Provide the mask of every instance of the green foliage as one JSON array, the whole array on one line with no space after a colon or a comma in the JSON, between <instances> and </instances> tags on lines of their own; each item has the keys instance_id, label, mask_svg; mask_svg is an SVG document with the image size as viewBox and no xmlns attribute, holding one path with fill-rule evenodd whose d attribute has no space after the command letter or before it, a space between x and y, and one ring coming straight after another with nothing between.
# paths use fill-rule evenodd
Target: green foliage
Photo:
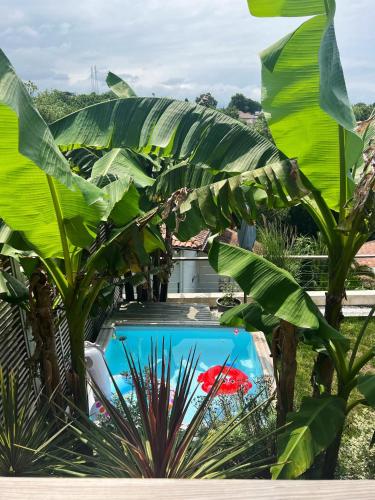
<instances>
[{"instance_id":1,"label":"green foliage","mask_svg":"<svg viewBox=\"0 0 375 500\"><path fill-rule=\"evenodd\" d=\"M262 0L249 0L250 12L259 17L284 16L299 16L303 12L311 16L318 14L305 22L292 33L276 43L262 53L262 80L264 91L262 105L267 116L272 135L279 148L291 158L297 157L302 171L319 191L329 207L337 211L348 200L348 193L340 188L344 182L350 187L349 173L351 168L361 153L362 143L353 131L356 125L352 109L348 99L336 41L333 21L335 8L335 0L329 0L326 5L320 0L300 3L293 0L279 1L265 4Z\"/></svg>"},{"instance_id":2,"label":"green foliage","mask_svg":"<svg viewBox=\"0 0 375 500\"><path fill-rule=\"evenodd\" d=\"M358 103L353 106L353 110L355 117L357 121L364 121L369 119L373 112L375 108L375 103L372 104Z\"/></svg>"},{"instance_id":3,"label":"green foliage","mask_svg":"<svg viewBox=\"0 0 375 500\"><path fill-rule=\"evenodd\" d=\"M313 398L305 398L302 402L300 410L295 413L288 414L286 430L278 437L278 456L281 464L273 467L271 469L273 479L293 479L304 473L313 463L316 456L323 451L332 443L344 422L345 418L345 401L335 396L325 396L319 399Z\"/></svg>"},{"instance_id":4,"label":"green foliage","mask_svg":"<svg viewBox=\"0 0 375 500\"><path fill-rule=\"evenodd\" d=\"M273 137L269 127L266 119L263 113L261 113L253 124L252 126L257 133L266 138L270 141L274 143Z\"/></svg>"},{"instance_id":5,"label":"green foliage","mask_svg":"<svg viewBox=\"0 0 375 500\"><path fill-rule=\"evenodd\" d=\"M375 413L373 409L363 407L352 412L349 417L346 426L340 450L337 474L335 478L344 480L348 479L355 480L364 479L373 480L375 476L375 447L370 445L371 437L374 432L374 421Z\"/></svg>"},{"instance_id":6,"label":"green foliage","mask_svg":"<svg viewBox=\"0 0 375 500\"><path fill-rule=\"evenodd\" d=\"M265 468L266 459L252 465L250 451L257 440L249 441L247 436L224 449L221 445L225 438L250 417L254 410L246 408L217 428L204 433L198 433L208 408L223 382L220 374L209 393L204 397L190 423L185 427L183 421L196 389L193 385L194 375L198 361L193 350L186 361L181 360L178 371L176 387L172 391L171 380L171 349L166 356L163 343L160 363L157 347L152 346L148 365L145 370L135 362L131 353L125 352L131 375L137 400L136 408L124 398L112 377L118 398L117 407L108 401L97 386L95 387L98 397L110 416L111 423L99 427L87 417L84 423L77 423L77 434L94 452L87 459L91 466L86 467L87 473L101 477L188 478L224 478L246 473L252 474ZM247 460L235 462L243 453L247 453Z\"/></svg>"},{"instance_id":7,"label":"green foliage","mask_svg":"<svg viewBox=\"0 0 375 500\"><path fill-rule=\"evenodd\" d=\"M237 108L229 105L227 108L221 108L220 111L229 116L233 118L238 120L239 116L239 112Z\"/></svg>"},{"instance_id":8,"label":"green foliage","mask_svg":"<svg viewBox=\"0 0 375 500\"><path fill-rule=\"evenodd\" d=\"M235 108L240 111L253 114L258 111L261 111L261 107L260 103L244 96L243 94L238 93L232 96L228 106L228 108Z\"/></svg>"},{"instance_id":9,"label":"green foliage","mask_svg":"<svg viewBox=\"0 0 375 500\"><path fill-rule=\"evenodd\" d=\"M212 96L210 92L209 92L199 95L201 96L196 97L195 102L200 105L210 108L214 108L214 110L217 106L217 100Z\"/></svg>"},{"instance_id":10,"label":"green foliage","mask_svg":"<svg viewBox=\"0 0 375 500\"><path fill-rule=\"evenodd\" d=\"M243 249L214 241L210 247L209 256L209 261L214 270L221 275L229 276L236 280L244 292L249 295L265 309L267 313L304 328L317 329L319 325L318 314L319 312L308 295L303 291L294 279L287 271L277 268L274 264L255 254ZM277 289L277 294L272 291Z\"/></svg>"},{"instance_id":11,"label":"green foliage","mask_svg":"<svg viewBox=\"0 0 375 500\"><path fill-rule=\"evenodd\" d=\"M358 389L365 399L367 404L375 409L375 374L363 374L358 379Z\"/></svg>"},{"instance_id":12,"label":"green foliage","mask_svg":"<svg viewBox=\"0 0 375 500\"><path fill-rule=\"evenodd\" d=\"M116 98L116 95L112 92L108 92L101 94L97 94L93 92L88 94L77 94L70 92L55 89L51 90L46 90L39 92L33 96L33 101L35 106L38 110L43 118L47 123L51 123L69 114L91 105Z\"/></svg>"},{"instance_id":13,"label":"green foliage","mask_svg":"<svg viewBox=\"0 0 375 500\"><path fill-rule=\"evenodd\" d=\"M230 281L226 281L220 288L222 295L219 300L221 305L227 307L235 306L238 303L235 294L237 290L233 283Z\"/></svg>"},{"instance_id":14,"label":"green foliage","mask_svg":"<svg viewBox=\"0 0 375 500\"><path fill-rule=\"evenodd\" d=\"M260 248L258 251L263 257L277 266L288 271L297 281L299 281L300 275L300 262L295 260L291 260L290 256L294 254L296 240L297 238L294 228L276 221L270 221L264 220L263 224L257 229L257 240L260 244Z\"/></svg>"},{"instance_id":15,"label":"green foliage","mask_svg":"<svg viewBox=\"0 0 375 500\"><path fill-rule=\"evenodd\" d=\"M0 217L14 230L22 232L23 236L42 257L62 257L64 252L61 240L62 226L73 220L82 229L98 224L104 214L103 195L96 187L71 173L69 165L57 147L46 124L34 108L31 99L5 55L0 51L0 186ZM65 251L72 250L68 243ZM9 202L18 199L16 204Z\"/></svg>"},{"instance_id":16,"label":"green foliage","mask_svg":"<svg viewBox=\"0 0 375 500\"><path fill-rule=\"evenodd\" d=\"M241 304L225 312L220 318L220 324L226 326L242 327L249 331L262 331L270 339L275 328L275 327L279 325L279 320L272 315L266 313L260 305L252 301L251 303Z\"/></svg>"},{"instance_id":17,"label":"green foliage","mask_svg":"<svg viewBox=\"0 0 375 500\"><path fill-rule=\"evenodd\" d=\"M29 291L23 282L15 277L11 274L4 271L0 269L0 299L6 302L14 304L23 305L29 298Z\"/></svg>"},{"instance_id":18,"label":"green foliage","mask_svg":"<svg viewBox=\"0 0 375 500\"><path fill-rule=\"evenodd\" d=\"M52 407L49 401L43 401L41 393L34 401L33 388L31 382L26 389L21 386L21 382L17 372L4 373L0 367L0 476L39 476L52 475L68 454L67 450L72 443L64 427L58 429L51 415ZM63 442L65 450L61 448Z\"/></svg>"},{"instance_id":19,"label":"green foliage","mask_svg":"<svg viewBox=\"0 0 375 500\"><path fill-rule=\"evenodd\" d=\"M18 250L33 251L32 257L39 257L59 293L65 308L69 329L73 370L79 381L79 392L80 408L86 408L86 385L83 346L85 322L98 294L111 279L131 270L139 272L143 266L150 264L148 255L158 248L164 248L160 237L151 229L146 227L157 212L157 208L144 215L139 206L139 195L131 179L136 176L138 184L148 180L130 154L103 156L97 163L97 177L88 181L72 173L68 160L61 154L46 124L34 107L31 98L5 55L1 51L0 56L0 215L8 227L4 247L13 247L15 257ZM88 259L85 253L95 239L101 223L108 220L115 226L104 244L98 245ZM120 157L134 168L125 176L119 173ZM109 181L107 173L111 168L116 172ZM97 182L104 188L100 188L93 182L104 178L107 182Z\"/></svg>"},{"instance_id":20,"label":"green foliage","mask_svg":"<svg viewBox=\"0 0 375 500\"><path fill-rule=\"evenodd\" d=\"M136 97L136 95L132 88L118 76L111 72L109 72L106 79L106 83L113 93L118 97L125 98Z\"/></svg>"},{"instance_id":21,"label":"green foliage","mask_svg":"<svg viewBox=\"0 0 375 500\"><path fill-rule=\"evenodd\" d=\"M267 377L263 377L255 379L257 390L256 394L251 393L243 394L241 391L232 395L218 395L212 401L206 412L199 434L203 434L217 431L224 423L229 421L245 410L251 413L248 418L238 425L219 445L219 450L223 448L229 448L241 441L247 440L253 443L253 447L250 450L250 456L247 456L247 452L235 459L231 464L234 465L240 461L252 460L253 456L257 455L257 460L266 460L273 461L276 442L276 423L275 408L271 398L272 389L270 381ZM255 473L255 477L269 478L269 470ZM193 402L194 406L199 407L203 397L198 395ZM237 476L247 480L252 476L247 473ZM265 404L259 404L260 402L269 399L269 403Z\"/></svg>"},{"instance_id":22,"label":"green foliage","mask_svg":"<svg viewBox=\"0 0 375 500\"><path fill-rule=\"evenodd\" d=\"M83 147L98 149L110 147L130 148L140 153L153 153L155 159L169 159L175 162L182 161L189 167L208 167L217 172L239 173L282 160L284 156L268 141L257 134L248 127L216 110L168 99L146 98L134 98L109 101L92 106L56 122L51 126L55 139L63 152Z\"/></svg>"}]
</instances>

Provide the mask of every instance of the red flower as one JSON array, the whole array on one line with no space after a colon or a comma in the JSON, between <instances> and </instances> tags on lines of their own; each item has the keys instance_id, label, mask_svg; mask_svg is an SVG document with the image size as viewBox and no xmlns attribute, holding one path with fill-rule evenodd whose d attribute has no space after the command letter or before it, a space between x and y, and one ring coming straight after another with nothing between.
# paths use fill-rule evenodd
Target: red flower
<instances>
[{"instance_id":1,"label":"red flower","mask_svg":"<svg viewBox=\"0 0 375 500\"><path fill-rule=\"evenodd\" d=\"M200 374L197 379L199 383L202 383L202 390L207 393L210 391L221 371L221 376L223 379L217 394L234 394L240 390L241 390L246 394L252 386L252 384L246 374L240 370L232 367L226 367L222 370L222 366L218 365L208 369L206 372Z\"/></svg>"}]
</instances>

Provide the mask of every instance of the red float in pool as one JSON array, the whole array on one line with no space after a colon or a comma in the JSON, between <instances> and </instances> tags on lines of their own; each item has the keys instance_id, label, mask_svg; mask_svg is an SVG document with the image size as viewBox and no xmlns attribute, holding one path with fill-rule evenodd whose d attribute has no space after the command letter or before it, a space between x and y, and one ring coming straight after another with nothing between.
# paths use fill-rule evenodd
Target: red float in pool
<instances>
[{"instance_id":1,"label":"red float in pool","mask_svg":"<svg viewBox=\"0 0 375 500\"><path fill-rule=\"evenodd\" d=\"M224 367L222 374L224 379L218 391L218 394L234 394L241 389L246 394L252 386L252 384L246 374L240 370L232 367ZM199 383L202 383L202 390L207 393L209 392L222 369L222 366L218 365L208 369L206 372L200 374L197 379Z\"/></svg>"}]
</instances>

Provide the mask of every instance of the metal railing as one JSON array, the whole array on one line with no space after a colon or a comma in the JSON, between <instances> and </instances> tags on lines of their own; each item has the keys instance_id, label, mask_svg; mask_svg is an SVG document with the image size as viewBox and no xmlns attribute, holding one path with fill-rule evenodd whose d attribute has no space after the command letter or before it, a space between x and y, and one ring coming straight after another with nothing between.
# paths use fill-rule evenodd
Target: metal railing
<instances>
[{"instance_id":1,"label":"metal railing","mask_svg":"<svg viewBox=\"0 0 375 500\"><path fill-rule=\"evenodd\" d=\"M207 256L185 257L173 256L174 267L169 284L169 292L174 293L209 293L220 292L225 283L232 282L236 290L240 291L237 285L228 277L217 275L210 265ZM291 255L272 259L275 264L289 271L303 288L310 291L319 291L326 290L328 282L328 255ZM362 290L375 288L375 255L356 255L356 264L349 273L347 283L347 290ZM372 269L363 265L373 258Z\"/></svg>"}]
</instances>

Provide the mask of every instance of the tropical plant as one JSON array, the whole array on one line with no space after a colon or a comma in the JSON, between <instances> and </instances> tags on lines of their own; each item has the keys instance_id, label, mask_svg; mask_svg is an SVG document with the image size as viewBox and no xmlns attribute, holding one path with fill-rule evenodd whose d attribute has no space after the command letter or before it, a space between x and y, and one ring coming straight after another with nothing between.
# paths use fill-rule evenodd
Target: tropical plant
<instances>
[{"instance_id":1,"label":"tropical plant","mask_svg":"<svg viewBox=\"0 0 375 500\"><path fill-rule=\"evenodd\" d=\"M67 459L70 439L64 426L56 428L56 422L51 419L51 400L44 400L41 393L34 398L35 394L31 383L25 388L17 372L12 371L5 373L0 367L0 476L40 476L53 474L62 461ZM65 451L59 447L64 442Z\"/></svg>"},{"instance_id":2,"label":"tropical plant","mask_svg":"<svg viewBox=\"0 0 375 500\"><path fill-rule=\"evenodd\" d=\"M153 258L153 267L160 270L153 277L152 295L154 299L165 300L168 281L171 243L173 232L184 242L204 228L208 228L215 232L231 225L240 226L242 220L253 221L255 217L255 208L260 205L279 206L290 206L301 196L299 175L294 163L284 160L284 156L270 143L244 125L212 109L164 99L125 98L129 97L127 84L111 73L107 80L112 91L120 98L114 104L111 123L102 120L111 112L105 105L80 111L72 121L68 116L52 125L52 130L64 153L75 161L82 156L84 165L90 167L92 177L97 167L105 178L117 179L134 175L129 158L137 164L137 172L140 163L147 176L155 179L155 183L140 184L134 179L141 194L142 205L151 208L167 202L169 209L161 213L166 226L161 229L165 239L166 252L162 254L158 251ZM151 281L148 277L140 295L141 300L151 300ZM101 138L94 132L99 128L107 136ZM94 135L82 135L82 125ZM99 159L98 155L102 150L107 153ZM279 179L284 179L283 188Z\"/></svg>"},{"instance_id":3,"label":"tropical plant","mask_svg":"<svg viewBox=\"0 0 375 500\"><path fill-rule=\"evenodd\" d=\"M356 123L348 98L335 35L334 18L336 5L334 0L312 0L301 2L290 0L270 2L259 0L248 0L250 11L255 16L264 17L287 16L312 16L293 32L262 53L262 86L264 90L262 104L276 145L290 158L297 158L303 177L311 187L311 193L301 200L317 224L328 247L329 263L328 282L325 315L328 322L337 329L340 325L342 304L348 272L358 250L374 230L375 218L375 195L374 150L371 143L375 127L370 123L365 124L355 133ZM318 354L313 376L315 395L331 391L335 360L326 351ZM324 477L333 477L337 458L333 450L326 455ZM341 356L339 345L335 345L335 356ZM364 159L360 156L364 150Z\"/></svg>"},{"instance_id":4,"label":"tropical plant","mask_svg":"<svg viewBox=\"0 0 375 500\"><path fill-rule=\"evenodd\" d=\"M375 311L374 307L357 336L351 351L345 338L328 324L312 301L308 294L300 287L290 274L262 258L246 250L219 243L214 240L209 253L209 262L218 273L232 277L252 299L253 303L240 305L224 314L221 320L223 324L233 326L242 326L249 330L258 329L272 335L272 351L278 395L278 410L284 411L287 406L289 412L285 420L288 425L278 439L278 456L279 464L272 468L273 478L296 478L312 466L315 457L328 448L334 452L332 456L336 457L339 451L341 434L348 414L359 405L375 407L375 374L366 371L375 357L375 351L373 347L359 355L359 349ZM337 376L337 388L334 395L323 394L316 397L304 398L299 411L294 412L293 403L294 399L295 355L288 359L287 352L281 348L283 331L278 323L286 322L300 328L299 336L316 348L325 349L332 358ZM285 332L296 338L295 332ZM362 395L357 397L357 390Z\"/></svg>"},{"instance_id":5,"label":"tropical plant","mask_svg":"<svg viewBox=\"0 0 375 500\"><path fill-rule=\"evenodd\" d=\"M2 227L2 253L21 260L25 269L33 267L26 263L25 257L40 260L61 297L69 327L73 374L72 386L76 388L75 395L80 408L86 408L86 386L84 360L84 325L95 300L110 278L130 270L140 270L141 266L148 263L148 253L157 248L163 248L162 241L152 229L145 227L155 214L156 210L143 214L138 205L139 196L131 178L127 177L106 183L101 176L98 183L94 178L89 182L71 172L69 164L57 147L47 125L33 106L29 95L5 55L0 52L0 125L1 129L0 148L0 216L7 225ZM108 241L92 246L102 221L110 221L112 225ZM91 245L91 253L87 256L87 250Z\"/></svg>"},{"instance_id":6,"label":"tropical plant","mask_svg":"<svg viewBox=\"0 0 375 500\"><path fill-rule=\"evenodd\" d=\"M126 358L129 368L137 401L135 412L121 392L111 374L112 381L118 398L116 406L104 396L99 387L94 382L94 388L101 403L108 413L111 424L99 426L88 418L83 422L77 422L76 431L78 437L91 448L93 453L86 459L92 465L78 469L82 472L102 477L185 478L219 478L234 477L238 474L253 475L267 468L273 458L251 459L251 450L263 440L256 437L245 436L228 447L223 448L219 445L257 410L266 404L268 399L250 410L246 407L232 418L214 430L199 433L207 409L217 394L224 379L220 372L209 393L203 398L190 422L184 424L185 417L199 385L194 386L194 376L198 361L193 349L186 360L181 359L177 373L176 387L172 387L171 347L166 355L163 342L160 355L157 346L152 345L148 365L145 369L136 362L131 353L124 348ZM246 460L234 462L246 452Z\"/></svg>"}]
</instances>

